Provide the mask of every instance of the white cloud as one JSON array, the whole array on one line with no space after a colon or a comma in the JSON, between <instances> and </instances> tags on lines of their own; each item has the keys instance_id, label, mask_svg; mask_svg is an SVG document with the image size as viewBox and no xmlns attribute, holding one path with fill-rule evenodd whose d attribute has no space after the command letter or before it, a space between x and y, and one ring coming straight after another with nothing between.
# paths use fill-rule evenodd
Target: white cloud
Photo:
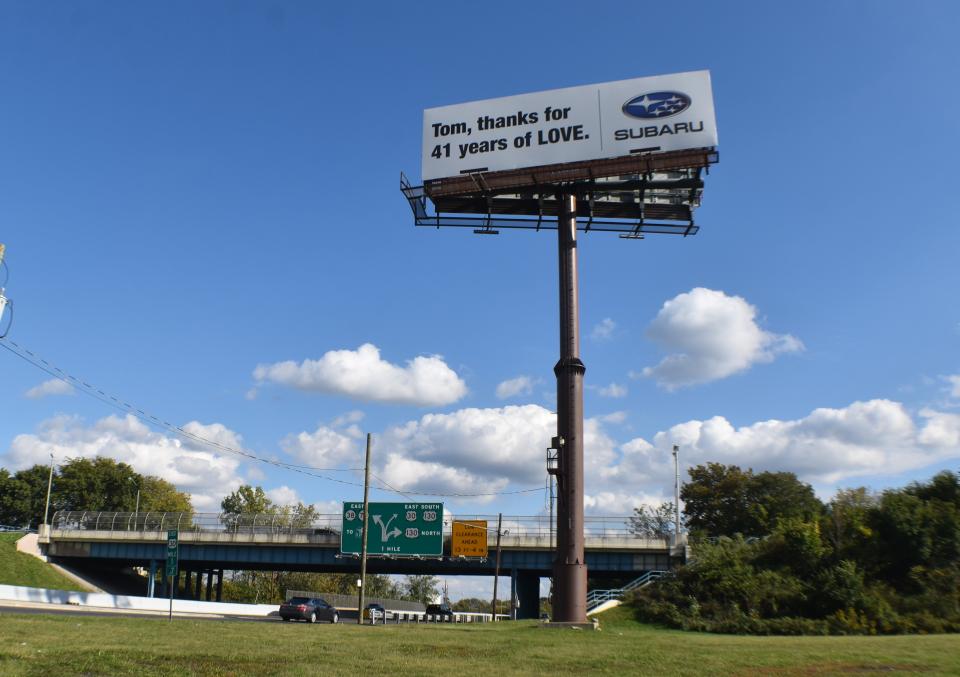
<instances>
[{"instance_id":1,"label":"white cloud","mask_svg":"<svg viewBox=\"0 0 960 677\"><path fill-rule=\"evenodd\" d=\"M597 388L598 394L605 397L616 398L620 398L625 397L628 393L628 389L624 386L615 383L611 383L607 386Z\"/></svg>"},{"instance_id":2,"label":"white cloud","mask_svg":"<svg viewBox=\"0 0 960 677\"><path fill-rule=\"evenodd\" d=\"M611 338L617 326L615 322L610 318L605 318L594 326L591 332L591 338L595 340L607 340Z\"/></svg>"},{"instance_id":3,"label":"white cloud","mask_svg":"<svg viewBox=\"0 0 960 677\"><path fill-rule=\"evenodd\" d=\"M720 379L745 370L757 363L770 362L780 353L796 352L803 349L802 341L788 334L780 335L763 330L756 322L757 309L740 296L728 296L724 292L703 288L695 288L666 302L648 328L648 336L671 352L657 366L644 368L642 375L656 379L657 383L669 390Z\"/></svg>"},{"instance_id":4,"label":"white cloud","mask_svg":"<svg viewBox=\"0 0 960 677\"><path fill-rule=\"evenodd\" d=\"M657 506L666 499L659 494L631 493L627 491L599 491L593 494L585 494L584 499L584 513L599 516L622 516L632 514L634 508L643 505Z\"/></svg>"},{"instance_id":5,"label":"white cloud","mask_svg":"<svg viewBox=\"0 0 960 677\"><path fill-rule=\"evenodd\" d=\"M280 443L282 449L293 456L304 464L317 468L359 467L363 462L357 440L358 431L354 425L343 432L321 425L312 433L304 432L288 435Z\"/></svg>"},{"instance_id":6,"label":"white cloud","mask_svg":"<svg viewBox=\"0 0 960 677\"><path fill-rule=\"evenodd\" d=\"M721 416L681 423L654 435L652 444L639 437L620 447L621 461L605 471L611 486L644 486L652 490L669 485L673 472L671 450L673 443L681 446L681 461L685 467L712 461L763 470L794 472L802 479L813 484L832 487L857 477L872 475L892 475L925 467L939 461L960 456L960 415L923 410L916 422L900 403L887 400L855 402L841 409L821 408L800 419L763 421L737 428Z\"/></svg>"},{"instance_id":7,"label":"white cloud","mask_svg":"<svg viewBox=\"0 0 960 677\"><path fill-rule=\"evenodd\" d=\"M950 393L951 397L956 398L960 398L960 373L955 375L950 375L945 377L946 381L950 384Z\"/></svg>"},{"instance_id":8,"label":"white cloud","mask_svg":"<svg viewBox=\"0 0 960 677\"><path fill-rule=\"evenodd\" d=\"M496 396L500 399L505 399L517 396L526 396L532 393L533 382L531 378L527 376L520 376L515 378L503 381L496 387Z\"/></svg>"},{"instance_id":9,"label":"white cloud","mask_svg":"<svg viewBox=\"0 0 960 677\"><path fill-rule=\"evenodd\" d=\"M385 480L402 488L426 487L434 480L454 481L459 493L473 493L475 481L500 486L511 480L524 483L539 483L545 473L545 450L556 429L556 416L539 405L528 405L486 409L468 408L445 414L427 414L418 420L390 428L383 433L383 448L391 450L391 459L384 468ZM471 476L443 474L440 478L434 473L442 466ZM444 491L454 486L444 482ZM410 459L414 464L401 463Z\"/></svg>"},{"instance_id":10,"label":"white cloud","mask_svg":"<svg viewBox=\"0 0 960 677\"><path fill-rule=\"evenodd\" d=\"M462 398L467 392L466 383L438 356L419 356L407 362L404 368L382 360L378 347L368 343L355 350L343 350L329 351L318 360L290 361L258 365L252 374L258 382L269 381L305 390L346 396L361 400L425 406L438 406L452 403Z\"/></svg>"},{"instance_id":11,"label":"white cloud","mask_svg":"<svg viewBox=\"0 0 960 677\"><path fill-rule=\"evenodd\" d=\"M352 410L334 419L330 426L337 428L358 423L363 420L365 416L364 412L357 410Z\"/></svg>"},{"instance_id":12,"label":"white cloud","mask_svg":"<svg viewBox=\"0 0 960 677\"><path fill-rule=\"evenodd\" d=\"M473 494L505 490L511 483L524 488L543 484L545 476L545 450L556 431L556 415L545 408L532 404L488 409L467 408L446 414L428 414L417 420L385 430L382 448L390 450L386 461L378 472L390 485L402 490ZM584 448L589 460L586 471L588 477L596 477L601 470L616 460L616 443L606 435L598 418L584 421Z\"/></svg>"},{"instance_id":13,"label":"white cloud","mask_svg":"<svg viewBox=\"0 0 960 677\"><path fill-rule=\"evenodd\" d=\"M285 485L283 485L266 491L266 496L275 504L282 506L294 506L302 501L297 491Z\"/></svg>"},{"instance_id":14,"label":"white cloud","mask_svg":"<svg viewBox=\"0 0 960 677\"><path fill-rule=\"evenodd\" d=\"M52 395L73 395L75 391L72 385L60 379L54 378L43 382L25 392L25 397L32 399L37 399Z\"/></svg>"},{"instance_id":15,"label":"white cloud","mask_svg":"<svg viewBox=\"0 0 960 677\"><path fill-rule=\"evenodd\" d=\"M217 511L221 498L244 483L239 474L240 460L230 455L218 453L194 440L169 437L151 430L132 415L121 417L112 415L88 425L78 417L58 416L43 421L35 434L21 434L15 437L1 463L14 471L39 463L48 463L51 450L59 463L69 458L109 457L129 464L139 473L158 476L190 494L194 508L199 511ZM182 426L186 431L221 444L242 449L240 436L220 424L204 425L194 421Z\"/></svg>"},{"instance_id":16,"label":"white cloud","mask_svg":"<svg viewBox=\"0 0 960 677\"><path fill-rule=\"evenodd\" d=\"M625 422L627 418L627 413L624 411L616 411L598 417L599 421L603 423L621 424Z\"/></svg>"}]
</instances>

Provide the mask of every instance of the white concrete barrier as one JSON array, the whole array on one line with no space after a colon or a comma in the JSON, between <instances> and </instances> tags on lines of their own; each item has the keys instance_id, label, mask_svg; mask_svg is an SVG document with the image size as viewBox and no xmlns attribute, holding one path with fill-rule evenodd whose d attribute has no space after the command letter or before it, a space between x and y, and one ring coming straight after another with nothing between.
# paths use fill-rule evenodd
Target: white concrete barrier
<instances>
[{"instance_id":1,"label":"white concrete barrier","mask_svg":"<svg viewBox=\"0 0 960 677\"><path fill-rule=\"evenodd\" d=\"M84 607L167 612L171 603L168 598L113 595L102 593L87 593L5 585L0 585L0 599L23 602L78 605ZM278 615L279 605L255 604L247 604L173 599L173 609L174 613L195 613L263 617L271 615Z\"/></svg>"}]
</instances>

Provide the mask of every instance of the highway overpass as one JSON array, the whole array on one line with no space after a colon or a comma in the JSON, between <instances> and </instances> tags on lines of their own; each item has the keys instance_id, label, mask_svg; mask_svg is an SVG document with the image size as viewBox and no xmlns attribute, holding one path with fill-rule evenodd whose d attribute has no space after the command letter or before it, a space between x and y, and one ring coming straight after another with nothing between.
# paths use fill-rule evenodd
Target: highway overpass
<instances>
[{"instance_id":1,"label":"highway overpass","mask_svg":"<svg viewBox=\"0 0 960 677\"><path fill-rule=\"evenodd\" d=\"M306 523L285 515L235 515L211 513L146 513L56 512L50 526L40 529L40 545L53 560L83 568L143 567L149 574L145 592L148 596L167 595L162 579L169 529L179 530L179 595L195 598L219 599L224 570L252 569L336 573L359 573L359 558L340 553L341 514L320 516ZM629 532L629 517L586 517L586 563L591 577L636 577L648 571L668 569L686 558L686 548L661 538L639 538ZM519 600L521 617L536 617L539 604L539 578L551 576L556 533L547 516L503 516L500 573L511 577L513 595ZM369 557L368 572L381 574L494 575L497 515L457 515L455 520L483 520L487 522L489 555L483 558L441 556L421 557ZM445 514L443 526L444 553L449 553L453 517Z\"/></svg>"}]
</instances>

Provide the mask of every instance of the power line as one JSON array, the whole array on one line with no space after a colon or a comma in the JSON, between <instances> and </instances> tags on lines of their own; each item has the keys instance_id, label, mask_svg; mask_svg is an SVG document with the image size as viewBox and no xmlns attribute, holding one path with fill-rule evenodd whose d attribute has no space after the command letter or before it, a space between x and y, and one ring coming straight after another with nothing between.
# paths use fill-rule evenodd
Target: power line
<instances>
[{"instance_id":1,"label":"power line","mask_svg":"<svg viewBox=\"0 0 960 677\"><path fill-rule=\"evenodd\" d=\"M149 425L162 428L172 433L225 452L235 454L251 460L319 479L350 486L363 487L363 483L349 481L321 475L316 472L358 472L364 468L322 468L305 465L298 465L264 457L220 443L184 429L158 417L74 376L36 353L8 338L0 337L0 346L21 359L59 380L76 387L82 392L113 408L131 415ZM496 492L462 493L451 493L428 491L402 491L389 485L384 479L374 476L383 486L373 487L379 490L407 497L418 496L430 496L444 498L464 498L522 494L543 491L542 487Z\"/></svg>"}]
</instances>

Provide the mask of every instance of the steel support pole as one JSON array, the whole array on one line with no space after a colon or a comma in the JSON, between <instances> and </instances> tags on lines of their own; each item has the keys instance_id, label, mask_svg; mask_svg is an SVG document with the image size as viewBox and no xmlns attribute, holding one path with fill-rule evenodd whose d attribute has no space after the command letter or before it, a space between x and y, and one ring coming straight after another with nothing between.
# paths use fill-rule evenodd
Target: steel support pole
<instances>
[{"instance_id":1,"label":"steel support pole","mask_svg":"<svg viewBox=\"0 0 960 677\"><path fill-rule=\"evenodd\" d=\"M583 379L586 368L580 359L576 221L576 195L560 194L561 212L558 220L560 359L554 369L557 380L557 434L562 441L559 446L558 500L557 513L557 546L554 563L554 578L555 586L553 620L559 622L586 622L587 571L584 559L583 411Z\"/></svg>"}]
</instances>

